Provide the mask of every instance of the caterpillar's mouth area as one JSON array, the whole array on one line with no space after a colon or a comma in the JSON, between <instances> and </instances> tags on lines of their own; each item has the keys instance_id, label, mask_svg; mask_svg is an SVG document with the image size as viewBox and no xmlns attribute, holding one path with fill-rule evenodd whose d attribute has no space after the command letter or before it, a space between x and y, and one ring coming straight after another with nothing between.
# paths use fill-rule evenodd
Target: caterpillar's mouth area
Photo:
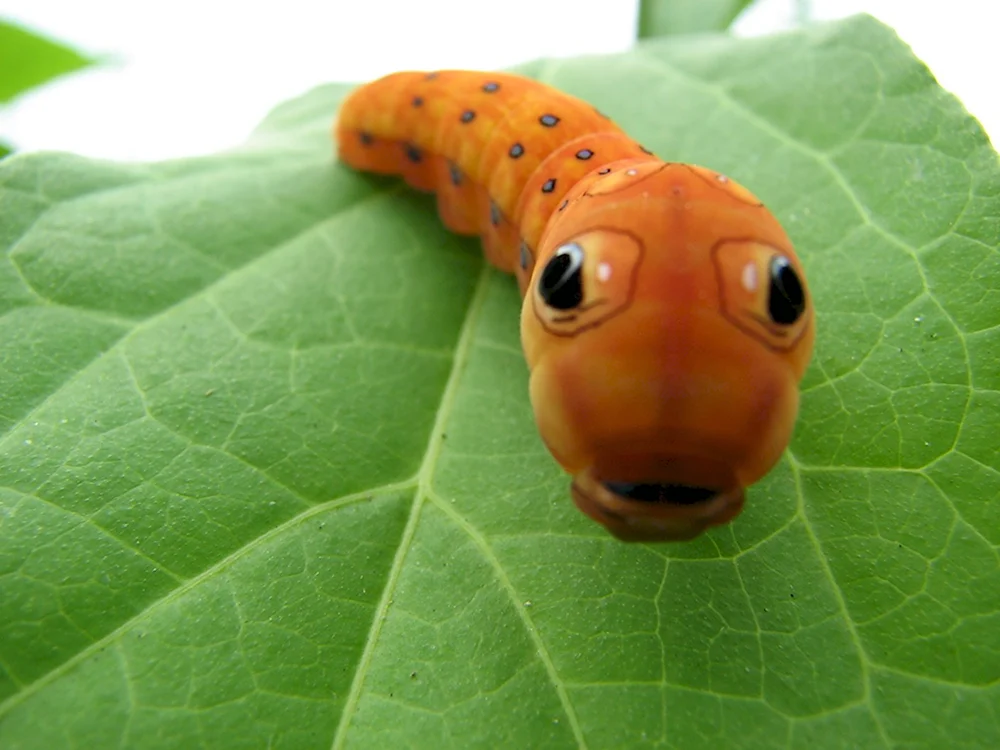
<instances>
[{"instance_id":1,"label":"caterpillar's mouth area","mask_svg":"<svg viewBox=\"0 0 1000 750\"><path fill-rule=\"evenodd\" d=\"M591 469L574 476L571 490L574 501L582 511L603 525L615 536L625 541L678 541L692 539L709 527L728 522L741 511L744 501L744 488L736 483L722 488L671 481L622 481L597 478Z\"/></svg>"},{"instance_id":2,"label":"caterpillar's mouth area","mask_svg":"<svg viewBox=\"0 0 1000 750\"><path fill-rule=\"evenodd\" d=\"M719 494L720 490L672 483L644 483L614 482L604 481L603 485L608 491L623 498L646 503L661 503L681 505L695 505L707 502Z\"/></svg>"}]
</instances>

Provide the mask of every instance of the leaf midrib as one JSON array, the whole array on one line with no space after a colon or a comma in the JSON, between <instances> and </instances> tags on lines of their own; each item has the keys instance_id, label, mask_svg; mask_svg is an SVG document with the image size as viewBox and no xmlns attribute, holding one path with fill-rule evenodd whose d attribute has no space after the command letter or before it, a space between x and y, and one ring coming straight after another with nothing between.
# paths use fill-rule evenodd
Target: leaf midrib
<instances>
[{"instance_id":1,"label":"leaf midrib","mask_svg":"<svg viewBox=\"0 0 1000 750\"><path fill-rule=\"evenodd\" d=\"M554 688L578 746L585 749L587 745L565 686L557 671L537 628L520 602L513 585L496 556L480 532L436 494L433 484L437 463L460 382L473 346L475 333L492 277L498 272L483 262L456 346L453 363L431 431L426 452L415 477L417 485L409 517L406 524L381 597L374 613L370 630L340 717L331 750L340 750L346 743L352 719L361 696L383 625L386 621L398 581L409 553L423 507L428 501L446 514L471 540L492 570L519 616Z\"/></svg>"}]
</instances>

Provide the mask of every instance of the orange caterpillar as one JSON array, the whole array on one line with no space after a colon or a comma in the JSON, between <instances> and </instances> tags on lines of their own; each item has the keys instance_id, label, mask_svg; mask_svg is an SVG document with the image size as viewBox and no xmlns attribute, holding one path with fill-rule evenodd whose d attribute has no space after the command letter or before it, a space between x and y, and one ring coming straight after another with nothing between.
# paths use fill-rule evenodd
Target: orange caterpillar
<instances>
[{"instance_id":1,"label":"orange caterpillar","mask_svg":"<svg viewBox=\"0 0 1000 750\"><path fill-rule=\"evenodd\" d=\"M524 298L521 316L522 344L530 371L530 395L541 437L556 460L572 475L572 496L578 507L623 540L683 540L732 519L742 510L745 489L772 469L790 440L798 408L798 384L810 359L814 337L814 318L801 265L781 225L753 194L725 176L701 167L660 161L589 104L536 82L512 75L461 71L396 73L359 88L345 101L334 128L341 160L360 170L400 175L417 189L436 192L440 217L452 231L481 236L486 258L498 268L515 274Z\"/></svg>"}]
</instances>

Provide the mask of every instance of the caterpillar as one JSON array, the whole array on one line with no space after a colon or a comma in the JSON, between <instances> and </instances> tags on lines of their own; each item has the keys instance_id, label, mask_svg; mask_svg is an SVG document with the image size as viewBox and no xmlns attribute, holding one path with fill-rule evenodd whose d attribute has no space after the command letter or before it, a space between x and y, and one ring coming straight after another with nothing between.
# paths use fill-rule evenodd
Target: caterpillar
<instances>
[{"instance_id":1,"label":"caterpillar","mask_svg":"<svg viewBox=\"0 0 1000 750\"><path fill-rule=\"evenodd\" d=\"M802 266L781 224L750 191L722 174L703 167L659 160L591 105L541 83L511 74L457 71L395 73L355 89L342 104L332 130L340 160L356 170L399 175L414 188L435 193L442 223L457 233L480 236L487 262L516 277L523 299L520 321L522 346L530 373L529 395L541 438L554 458L571 477L570 493L577 507L624 541L683 541L735 518L743 508L746 489L771 471L789 443L798 412L798 385L811 357L815 333L814 316Z\"/></svg>"}]
</instances>

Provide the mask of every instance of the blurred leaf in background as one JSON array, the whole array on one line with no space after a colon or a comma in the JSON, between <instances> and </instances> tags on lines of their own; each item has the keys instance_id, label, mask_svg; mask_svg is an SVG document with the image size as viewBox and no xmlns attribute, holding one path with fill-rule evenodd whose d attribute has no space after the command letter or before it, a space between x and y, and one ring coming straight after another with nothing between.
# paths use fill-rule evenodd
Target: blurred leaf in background
<instances>
[{"instance_id":1,"label":"blurred leaf in background","mask_svg":"<svg viewBox=\"0 0 1000 750\"><path fill-rule=\"evenodd\" d=\"M68 47L6 21L0 21L0 106L5 106L22 93L46 83L55 78L93 65L96 61ZM6 156L12 148L0 140L0 158Z\"/></svg>"},{"instance_id":2,"label":"blurred leaf in background","mask_svg":"<svg viewBox=\"0 0 1000 750\"><path fill-rule=\"evenodd\" d=\"M661 0L645 0L640 3L638 26L638 38L642 39L663 36L670 36L706 32L725 31L739 15L754 0Z\"/></svg>"}]
</instances>

